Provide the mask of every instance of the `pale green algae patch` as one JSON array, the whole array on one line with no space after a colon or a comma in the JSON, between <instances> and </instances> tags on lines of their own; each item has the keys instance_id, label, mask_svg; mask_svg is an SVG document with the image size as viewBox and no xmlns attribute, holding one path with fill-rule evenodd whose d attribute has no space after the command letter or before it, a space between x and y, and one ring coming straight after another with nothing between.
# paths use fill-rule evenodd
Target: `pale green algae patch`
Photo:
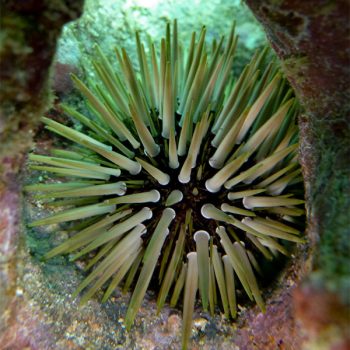
<instances>
[{"instance_id":1,"label":"pale green algae patch","mask_svg":"<svg viewBox=\"0 0 350 350\"><path fill-rule=\"evenodd\" d=\"M195 1L181 0L174 1L168 0L86 0L83 16L79 20L65 26L57 49L57 62L66 63L79 67L86 66L86 62L94 52L93 46L96 42L108 57L114 57L113 47L124 47L132 59L136 57L136 48L134 43L135 31L140 31L144 39L148 36L156 43L160 40L164 33L165 24L177 18L179 23L179 40L188 43L193 31L199 32L203 24L208 28L207 40L210 44L213 38L220 39L221 35L228 35L233 20L236 20L236 30L239 37L239 42L235 58L234 69L238 74L249 60L256 48L260 48L266 44L265 34L260 26L244 3L239 0L213 0Z\"/></svg>"}]
</instances>

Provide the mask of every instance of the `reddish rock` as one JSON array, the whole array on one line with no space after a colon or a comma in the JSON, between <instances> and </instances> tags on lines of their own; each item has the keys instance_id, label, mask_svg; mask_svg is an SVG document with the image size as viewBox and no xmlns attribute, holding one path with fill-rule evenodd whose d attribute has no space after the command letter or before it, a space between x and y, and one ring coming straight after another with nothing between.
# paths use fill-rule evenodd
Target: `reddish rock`
<instances>
[{"instance_id":1,"label":"reddish rock","mask_svg":"<svg viewBox=\"0 0 350 350\"><path fill-rule=\"evenodd\" d=\"M34 349L39 348L32 344L32 328L35 327L36 321L32 314L27 314L23 320L19 312L22 306L17 294L17 280L18 269L22 267L19 247L21 226L21 179L19 171L23 165L27 153L32 144L33 130L50 102L47 86L49 69L55 51L57 39L64 23L77 17L80 13L84 1L64 1L60 0L50 1L39 0L23 1L10 1L0 2L1 26L0 67L0 216L0 345L3 349L23 349L27 347Z\"/></svg>"}]
</instances>

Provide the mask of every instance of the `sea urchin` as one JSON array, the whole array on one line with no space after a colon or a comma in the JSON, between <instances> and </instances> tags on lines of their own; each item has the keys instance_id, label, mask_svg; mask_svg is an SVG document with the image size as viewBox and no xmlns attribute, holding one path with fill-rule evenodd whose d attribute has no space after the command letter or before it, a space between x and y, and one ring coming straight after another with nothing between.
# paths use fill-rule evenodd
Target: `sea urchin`
<instances>
[{"instance_id":1,"label":"sea urchin","mask_svg":"<svg viewBox=\"0 0 350 350\"><path fill-rule=\"evenodd\" d=\"M158 293L157 303L159 310L168 299L173 307L178 304L179 296L183 293L183 346L185 350L190 334L194 307L198 288L203 309L213 312L219 306L227 318L236 316L236 290L242 291L264 311L264 305L254 271L261 273L261 261L270 260L279 254L288 255L288 242L302 243L296 217L303 215L302 200L295 197L302 194L300 170L297 160L297 129L294 122L299 107L274 61L266 65L267 49L257 52L236 81L231 76L233 60L237 40L233 28L225 47L223 38L209 49L205 42L206 28L202 29L198 41L194 33L187 52L177 40L177 24L175 20L171 36L169 24L158 54L152 42L146 50L136 33L139 66L136 70L124 49L115 51L120 68L118 74L97 46L93 63L98 79L88 86L73 75L73 82L86 98L90 113L88 117L69 107L62 106L64 112L84 125L84 132L43 117L47 129L75 143L71 149L54 149L51 156L33 154L29 156L32 168L72 179L64 182L29 185L25 190L39 192L37 198L55 200L47 204L67 206L65 210L34 222L30 226L46 225L79 220L71 237L45 255L46 259L62 254L73 254L73 260L86 256L89 274L78 287L75 294L85 291L80 301L85 302L103 287L103 302L109 297L118 285L123 285L124 290L133 289L126 317L127 329L131 327L149 285Z\"/></svg>"}]
</instances>

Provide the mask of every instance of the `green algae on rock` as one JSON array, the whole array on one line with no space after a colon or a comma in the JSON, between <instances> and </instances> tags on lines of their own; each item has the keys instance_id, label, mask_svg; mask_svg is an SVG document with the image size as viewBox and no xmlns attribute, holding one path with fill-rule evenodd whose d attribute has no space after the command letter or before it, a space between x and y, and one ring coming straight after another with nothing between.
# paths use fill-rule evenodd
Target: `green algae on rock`
<instances>
[{"instance_id":1,"label":"green algae on rock","mask_svg":"<svg viewBox=\"0 0 350 350\"><path fill-rule=\"evenodd\" d=\"M101 50L96 45L96 58L93 63L99 80L88 85L73 75L74 84L86 98L91 118L63 105L64 112L86 126L82 132L43 117L47 129L73 142L70 149L52 149L52 156L30 154L31 168L56 174L68 178L67 182L43 183L27 186L25 190L38 192L37 198L48 201L47 205L67 207L64 210L29 224L35 226L78 221L71 229L73 235L45 255L46 259L62 254L73 254L73 261L85 256L89 275L77 288L75 296L84 291L81 302L87 302L99 289L104 289L103 301L107 300L118 285L133 291L125 320L129 330L148 288L159 291L157 302L159 311L168 299L172 307L181 304L179 297L183 294L183 349L187 348L191 330L193 312L198 289L203 309L213 314L219 307L227 318L236 318L237 301L245 300L244 294L264 311L265 307L256 275L264 275L264 261L273 259L279 255L289 255L290 242L303 243L300 233L304 213L300 172L296 153L298 138L295 120L299 108L275 61L265 64L268 49L257 52L235 82L231 76L234 54L237 42L233 27L227 42L224 38L208 47L205 41L206 28L202 29L198 39L193 33L189 48L185 50L178 38L176 20L172 30L168 24L159 52L151 41L146 49L136 33L138 66L136 70L125 49L115 51L121 73L115 72Z\"/></svg>"}]
</instances>

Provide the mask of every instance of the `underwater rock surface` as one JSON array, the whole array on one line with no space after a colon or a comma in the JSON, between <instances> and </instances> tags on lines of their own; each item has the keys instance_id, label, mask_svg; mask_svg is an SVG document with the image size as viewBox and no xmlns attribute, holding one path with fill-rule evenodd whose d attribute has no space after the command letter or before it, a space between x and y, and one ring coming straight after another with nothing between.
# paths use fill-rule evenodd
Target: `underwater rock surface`
<instances>
[{"instance_id":1,"label":"underwater rock surface","mask_svg":"<svg viewBox=\"0 0 350 350\"><path fill-rule=\"evenodd\" d=\"M49 101L48 84L48 70L55 52L57 39L60 33L62 25L68 21L78 17L81 11L82 1L77 1L68 5L63 1L32 1L25 2L9 1L0 3L1 23L0 68L0 181L0 339L1 347L5 349L10 348L16 344L12 341L16 336L11 326L20 327L20 320L18 316L19 305L16 294L18 273L22 268L20 242L21 223L21 182L19 171L24 162L25 156L32 142L33 128L38 122L38 116L46 110ZM26 323L31 323L33 315L26 316Z\"/></svg>"}]
</instances>

